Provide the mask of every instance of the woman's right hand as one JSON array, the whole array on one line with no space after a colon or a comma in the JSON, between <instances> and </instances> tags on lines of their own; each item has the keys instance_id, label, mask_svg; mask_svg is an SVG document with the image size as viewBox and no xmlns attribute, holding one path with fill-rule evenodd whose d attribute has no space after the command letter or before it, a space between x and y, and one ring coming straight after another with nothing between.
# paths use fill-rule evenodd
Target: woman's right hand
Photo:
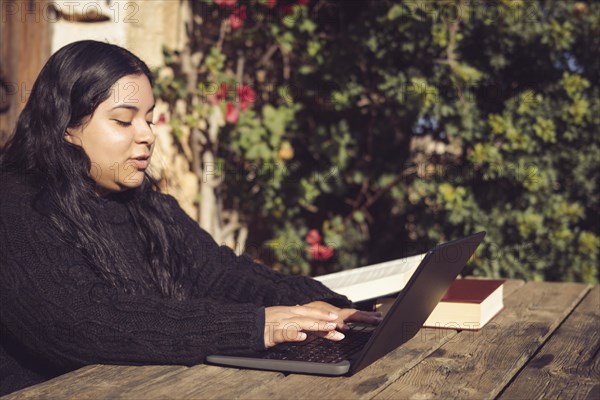
<instances>
[{"instance_id":1,"label":"woman's right hand","mask_svg":"<svg viewBox=\"0 0 600 400\"><path fill-rule=\"evenodd\" d=\"M265 347L269 348L284 342L299 342L304 340L308 336L302 331L311 331L316 332L328 339L337 341L343 339L344 335L336 330L336 321L339 315L312 307L297 305L299 306L274 306L265 308L265 322L264 339Z\"/></svg>"}]
</instances>

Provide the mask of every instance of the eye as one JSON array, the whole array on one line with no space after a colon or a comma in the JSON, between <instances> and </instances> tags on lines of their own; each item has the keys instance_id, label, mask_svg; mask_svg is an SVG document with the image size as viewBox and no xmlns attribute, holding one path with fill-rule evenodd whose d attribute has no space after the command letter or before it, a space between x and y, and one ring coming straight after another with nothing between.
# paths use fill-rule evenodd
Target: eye
<instances>
[{"instance_id":1,"label":"eye","mask_svg":"<svg viewBox=\"0 0 600 400\"><path fill-rule=\"evenodd\" d=\"M114 121L118 123L116 124L120 124L119 125L127 127L127 126L131 126L131 123L130 122L126 122L118 120L115 119Z\"/></svg>"}]
</instances>

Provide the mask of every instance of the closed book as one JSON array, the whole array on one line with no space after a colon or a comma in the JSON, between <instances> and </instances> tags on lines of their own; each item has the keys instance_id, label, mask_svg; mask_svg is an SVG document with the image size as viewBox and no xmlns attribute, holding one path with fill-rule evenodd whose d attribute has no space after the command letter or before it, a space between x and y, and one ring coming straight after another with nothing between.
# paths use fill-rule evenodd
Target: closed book
<instances>
[{"instance_id":1,"label":"closed book","mask_svg":"<svg viewBox=\"0 0 600 400\"><path fill-rule=\"evenodd\" d=\"M484 326L497 314L503 309L503 284L506 280L486 279L456 279L426 321L423 327L442 328L464 330L479 330Z\"/></svg>"}]
</instances>

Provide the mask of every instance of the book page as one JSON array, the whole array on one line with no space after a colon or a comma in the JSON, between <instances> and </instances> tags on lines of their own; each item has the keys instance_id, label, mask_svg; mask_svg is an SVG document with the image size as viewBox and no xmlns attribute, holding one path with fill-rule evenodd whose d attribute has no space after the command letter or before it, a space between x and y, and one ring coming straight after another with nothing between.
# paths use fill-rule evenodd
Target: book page
<instances>
[{"instance_id":1,"label":"book page","mask_svg":"<svg viewBox=\"0 0 600 400\"><path fill-rule=\"evenodd\" d=\"M321 282L330 289L340 294L346 295L349 299L355 302L376 298L398 292L402 290L426 254L426 252L418 255L362 267L346 271L338 272L317 277L315 279Z\"/></svg>"}]
</instances>

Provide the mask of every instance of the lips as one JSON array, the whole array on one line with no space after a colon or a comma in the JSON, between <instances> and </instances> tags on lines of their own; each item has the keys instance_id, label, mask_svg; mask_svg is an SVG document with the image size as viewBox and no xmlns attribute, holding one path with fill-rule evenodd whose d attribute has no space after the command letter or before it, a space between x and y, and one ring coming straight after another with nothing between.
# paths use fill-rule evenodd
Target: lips
<instances>
[{"instance_id":1,"label":"lips","mask_svg":"<svg viewBox=\"0 0 600 400\"><path fill-rule=\"evenodd\" d=\"M149 165L150 164L149 155L142 155L137 157L131 158L128 161L135 165L138 169L146 169Z\"/></svg>"}]
</instances>

